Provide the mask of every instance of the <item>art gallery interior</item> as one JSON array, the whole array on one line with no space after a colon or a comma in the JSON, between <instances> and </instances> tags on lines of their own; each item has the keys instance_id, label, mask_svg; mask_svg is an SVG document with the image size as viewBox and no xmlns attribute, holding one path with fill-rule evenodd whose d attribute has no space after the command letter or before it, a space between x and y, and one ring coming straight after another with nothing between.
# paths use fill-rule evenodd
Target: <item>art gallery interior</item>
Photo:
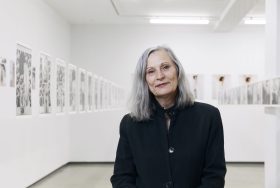
<instances>
[{"instance_id":1,"label":"art gallery interior","mask_svg":"<svg viewBox=\"0 0 280 188\"><path fill-rule=\"evenodd\" d=\"M225 89L229 92L242 87L251 87L239 81L245 74L253 77L251 84L274 80L280 77L280 2L276 0L188 0L184 1L178 0L78 0L1 0L0 23L0 59L7 59L5 78L0 87L0 187L13 188L26 188L71 163L94 164L113 164L119 137L119 122L128 111L126 102L130 92L135 66L142 52L150 46L166 45L172 48L182 63L187 74L200 76L199 95L197 100L211 104L219 108L223 122L225 142L225 156L228 164L263 164L264 180L263 188L280 188L280 101L267 103L255 102L245 104L240 103L242 97L235 93L236 100L227 101L213 97L213 79L219 75L229 76L230 82ZM88 104L85 110L69 108L69 87L68 68L71 66L77 67L77 75L80 69L91 75L93 80L99 79L111 84L111 88L119 88L120 94L102 107L95 105L96 99L91 110ZM31 56L31 67L35 68L35 88L31 90L31 114L17 114L17 85L9 85L12 78L9 62L13 62L17 65L17 51L20 45L29 48ZM50 88L51 109L46 113L41 113L39 94L40 90L40 57L46 53L51 63ZM57 61L63 62L65 69L65 108L59 114L56 106L57 92L55 65ZM209 24L151 24L148 19L160 17L203 20L208 20ZM265 20L267 24L244 24L245 20ZM280 86L278 86L278 100L280 96ZM253 95L258 91L252 88Z\"/></svg>"}]
</instances>

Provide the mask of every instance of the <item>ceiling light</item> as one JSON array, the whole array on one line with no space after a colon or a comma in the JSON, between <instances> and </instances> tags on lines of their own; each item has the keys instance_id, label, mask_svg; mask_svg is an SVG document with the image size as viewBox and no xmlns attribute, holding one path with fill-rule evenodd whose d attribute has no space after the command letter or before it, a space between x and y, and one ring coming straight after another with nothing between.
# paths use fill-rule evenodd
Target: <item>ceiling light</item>
<instances>
[{"instance_id":1,"label":"ceiling light","mask_svg":"<svg viewBox=\"0 0 280 188\"><path fill-rule=\"evenodd\" d=\"M244 19L244 24L258 25L262 25L266 24L266 20L263 18L251 18L253 17Z\"/></svg>"},{"instance_id":2,"label":"ceiling light","mask_svg":"<svg viewBox=\"0 0 280 188\"><path fill-rule=\"evenodd\" d=\"M209 20L207 19L198 19L182 18L151 18L150 21L151 24L209 24Z\"/></svg>"}]
</instances>

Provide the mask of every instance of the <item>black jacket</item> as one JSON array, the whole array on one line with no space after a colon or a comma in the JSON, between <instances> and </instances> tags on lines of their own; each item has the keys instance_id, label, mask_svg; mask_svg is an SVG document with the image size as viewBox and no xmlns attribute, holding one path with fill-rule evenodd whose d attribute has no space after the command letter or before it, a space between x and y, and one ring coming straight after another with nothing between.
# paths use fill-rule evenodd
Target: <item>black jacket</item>
<instances>
[{"instance_id":1,"label":"black jacket","mask_svg":"<svg viewBox=\"0 0 280 188\"><path fill-rule=\"evenodd\" d=\"M123 118L120 124L120 137L117 150L113 176L111 178L113 188L223 188L226 169L224 153L224 143L222 123L219 110L211 105L195 102L192 106L181 109L169 109L167 112L171 118L171 122L169 130L166 129L165 111L158 105L150 121L136 121L127 114Z\"/></svg>"}]
</instances>

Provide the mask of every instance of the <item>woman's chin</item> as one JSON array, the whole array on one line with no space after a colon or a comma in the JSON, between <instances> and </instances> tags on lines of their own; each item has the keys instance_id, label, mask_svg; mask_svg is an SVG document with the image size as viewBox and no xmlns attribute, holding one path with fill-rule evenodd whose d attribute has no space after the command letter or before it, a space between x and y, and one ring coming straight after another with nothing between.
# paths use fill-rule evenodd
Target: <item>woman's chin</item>
<instances>
[{"instance_id":1,"label":"woman's chin","mask_svg":"<svg viewBox=\"0 0 280 188\"><path fill-rule=\"evenodd\" d=\"M174 95L173 94L172 92L159 92L154 96L157 98L168 98Z\"/></svg>"}]
</instances>

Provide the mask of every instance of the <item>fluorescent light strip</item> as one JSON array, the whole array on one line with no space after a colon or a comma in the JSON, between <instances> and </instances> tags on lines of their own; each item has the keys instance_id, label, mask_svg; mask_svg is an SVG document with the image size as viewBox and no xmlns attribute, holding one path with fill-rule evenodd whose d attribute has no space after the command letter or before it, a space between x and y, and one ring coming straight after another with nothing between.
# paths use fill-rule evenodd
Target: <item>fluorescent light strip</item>
<instances>
[{"instance_id":1,"label":"fluorescent light strip","mask_svg":"<svg viewBox=\"0 0 280 188\"><path fill-rule=\"evenodd\" d=\"M265 25L266 24L266 20L264 19L258 19L250 18L252 19L248 18L250 19L245 19L244 22L244 24L255 25Z\"/></svg>"},{"instance_id":2,"label":"fluorescent light strip","mask_svg":"<svg viewBox=\"0 0 280 188\"><path fill-rule=\"evenodd\" d=\"M205 19L194 19L196 20L190 19L174 18L151 18L150 21L151 24L205 24L203 25L209 24L209 20Z\"/></svg>"}]
</instances>

